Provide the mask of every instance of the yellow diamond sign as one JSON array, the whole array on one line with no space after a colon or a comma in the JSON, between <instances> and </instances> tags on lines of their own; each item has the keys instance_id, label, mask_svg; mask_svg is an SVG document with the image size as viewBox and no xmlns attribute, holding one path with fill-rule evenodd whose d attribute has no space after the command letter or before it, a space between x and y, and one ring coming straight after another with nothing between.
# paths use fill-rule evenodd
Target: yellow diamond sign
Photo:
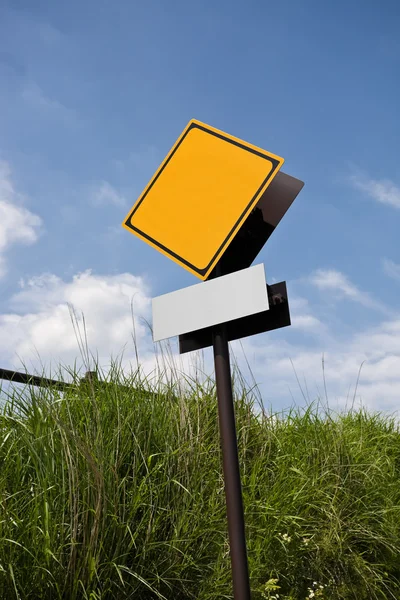
<instances>
[{"instance_id":1,"label":"yellow diamond sign","mask_svg":"<svg viewBox=\"0 0 400 600\"><path fill-rule=\"evenodd\" d=\"M124 227L203 280L207 278L243 223L279 170L284 162L282 158L196 120L191 120L155 174L132 208L123 223Z\"/></svg>"}]
</instances>

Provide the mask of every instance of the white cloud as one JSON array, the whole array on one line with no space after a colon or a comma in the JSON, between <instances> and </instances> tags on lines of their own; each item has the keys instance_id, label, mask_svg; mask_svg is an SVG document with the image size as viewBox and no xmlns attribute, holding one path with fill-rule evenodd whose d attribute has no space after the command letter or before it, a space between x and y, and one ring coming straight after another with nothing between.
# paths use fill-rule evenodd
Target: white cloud
<instances>
[{"instance_id":1,"label":"white cloud","mask_svg":"<svg viewBox=\"0 0 400 600\"><path fill-rule=\"evenodd\" d=\"M311 315L300 315L292 319L292 327L306 331L316 331L320 330L323 326L320 320L315 317Z\"/></svg>"},{"instance_id":2,"label":"white cloud","mask_svg":"<svg viewBox=\"0 0 400 600\"><path fill-rule=\"evenodd\" d=\"M14 361L17 355L24 358L31 357L36 352L45 360L52 359L57 360L61 359L73 362L79 356L79 352L69 307L74 307L80 326L84 326L80 315L83 313L90 348L101 353L109 359L113 351L120 352L126 343L130 341L133 329L130 305L132 300L135 313L138 317L135 323L138 340L146 340L147 328L139 317L149 318L150 301L143 279L127 274L104 277L94 275L89 271L74 276L68 283L53 274L46 274L21 282L21 290L10 299L9 306L13 312L0 316L0 355Z\"/></svg>"},{"instance_id":3,"label":"white cloud","mask_svg":"<svg viewBox=\"0 0 400 600\"><path fill-rule=\"evenodd\" d=\"M296 297L290 297L289 303L290 305L291 325L293 329L299 330L305 333L309 333L317 335L326 335L327 331L325 324L320 321L316 316L312 314L312 309L309 302L306 298Z\"/></svg>"},{"instance_id":4,"label":"white cloud","mask_svg":"<svg viewBox=\"0 0 400 600\"><path fill-rule=\"evenodd\" d=\"M350 180L354 187L364 192L378 202L400 209L400 187L390 180L385 179L381 180L376 180L368 177L360 172L357 172L350 177Z\"/></svg>"},{"instance_id":5,"label":"white cloud","mask_svg":"<svg viewBox=\"0 0 400 600\"><path fill-rule=\"evenodd\" d=\"M396 263L393 261L387 258L383 259L383 269L386 275L396 280L400 280L400 264Z\"/></svg>"},{"instance_id":6,"label":"white cloud","mask_svg":"<svg viewBox=\"0 0 400 600\"><path fill-rule=\"evenodd\" d=\"M381 306L367 293L363 292L342 273L320 269L305 280L313 282L322 292L319 307L335 293L344 298L348 298L369 308L382 310L386 318L377 325L358 330L340 327L340 321L336 317L334 326L319 321L310 294L310 300L298 297L290 300L293 326L275 333L244 339L241 344L235 343L234 347L240 363L244 367L242 345L254 377L260 388L265 405L275 407L289 406L294 402L304 405L304 397L309 401L320 399L325 400L326 393L329 404L338 408L349 407L354 401L374 410L396 411L400 409L400 317L393 311ZM309 337L299 337L299 333L313 333L312 344Z\"/></svg>"},{"instance_id":7,"label":"white cloud","mask_svg":"<svg viewBox=\"0 0 400 600\"><path fill-rule=\"evenodd\" d=\"M332 333L329 345L321 343L311 349L303 343L290 343L291 335L290 328L285 333L285 341L269 340L268 334L255 338L249 338L243 341L243 347L251 367L255 381L259 384L265 406L279 407L290 406L294 401L298 404L304 404L304 396L309 402L319 398L325 402L325 385L329 406L337 408L351 407L354 396L356 405L363 405L373 410L399 411L400 407L400 321L392 320L362 332L355 332L342 339ZM244 361L240 359L241 351L236 345L236 352L242 365Z\"/></svg>"},{"instance_id":8,"label":"white cloud","mask_svg":"<svg viewBox=\"0 0 400 600\"><path fill-rule=\"evenodd\" d=\"M91 201L94 206L114 205L120 207L127 207L127 202L126 198L117 191L111 184L106 181L101 181L92 192Z\"/></svg>"},{"instance_id":9,"label":"white cloud","mask_svg":"<svg viewBox=\"0 0 400 600\"><path fill-rule=\"evenodd\" d=\"M75 308L79 331L83 335L84 315L89 351L97 358L101 367L107 369L111 357L123 356L122 366L136 365L135 348L132 337L135 323L136 340L141 366L146 373L152 373L160 359L160 349L154 347L147 321L151 321L151 293L144 279L127 273L101 276L86 270L66 281L51 273L21 281L20 290L10 299L8 311L0 317L0 365L6 367L21 368L21 360L33 371L44 365L54 371L60 363L67 366L82 365L77 336L71 321L70 306ZM265 406L278 410L293 403L304 404L303 394L309 400L324 399L326 385L328 400L332 407L351 406L353 398L372 409L393 411L400 409L400 318L391 318L365 330L344 334L326 324L322 335L315 335L311 346L307 337L300 337L302 333L320 332L321 324L314 312L312 299L294 298L291 302L293 309L293 321L299 325L293 327L232 343L232 364L237 363L250 384L251 380L246 364L248 362L255 380L259 384ZM174 341L162 360L167 375L177 367L178 372L192 374L201 361L202 354L191 353L180 358ZM202 369L207 374L213 374L212 349L205 349ZM340 280L353 294L355 285L343 276ZM361 364L361 374L355 391ZM93 365L86 363L83 370ZM132 322L131 301L134 317Z\"/></svg>"},{"instance_id":10,"label":"white cloud","mask_svg":"<svg viewBox=\"0 0 400 600\"><path fill-rule=\"evenodd\" d=\"M106 371L112 357L122 357L122 365L129 370L130 366L136 367L136 347L142 369L149 374L155 370L161 348L153 345L149 323L151 319L151 301L147 284L142 278L126 273L110 276L101 276L87 271L76 275L69 281L65 281L53 274L46 274L20 282L20 291L9 300L9 312L0 315L0 365L21 370L22 362L32 372L44 366L48 374L62 364L71 367L76 363L83 371L92 368L95 360ZM169 351L162 361L168 375L173 371L172 362L182 371L191 372L194 356L180 358L175 351ZM79 346L86 345L86 336L89 361L86 350L82 353Z\"/></svg>"},{"instance_id":11,"label":"white cloud","mask_svg":"<svg viewBox=\"0 0 400 600\"><path fill-rule=\"evenodd\" d=\"M12 183L10 167L6 162L0 160L0 277L4 275L7 269L5 255L7 251L12 245L21 244L30 245L37 241L40 231L42 223L41 218L28 210L22 205L20 196L16 191Z\"/></svg>"}]
</instances>

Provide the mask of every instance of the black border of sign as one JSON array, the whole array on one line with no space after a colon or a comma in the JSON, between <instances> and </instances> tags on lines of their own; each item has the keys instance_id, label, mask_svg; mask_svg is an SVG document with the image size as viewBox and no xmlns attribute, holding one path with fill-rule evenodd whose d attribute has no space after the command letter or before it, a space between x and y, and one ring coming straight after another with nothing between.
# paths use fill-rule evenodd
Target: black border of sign
<instances>
[{"instance_id":1,"label":"black border of sign","mask_svg":"<svg viewBox=\"0 0 400 600\"><path fill-rule=\"evenodd\" d=\"M230 237L237 226L239 224L261 190L279 167L280 161L246 145L207 128L196 123L192 123L188 128L186 132L167 160L142 197L135 205L125 222L125 225L145 238L168 254L187 266L202 277L207 272L224 245ZM221 139L237 146L271 162L273 166L270 172L256 192L218 249L211 260L205 268L199 269L175 253L141 230L135 227L131 224L131 220L134 214L138 209L157 180L189 132L196 127L205 132L213 135Z\"/></svg>"}]
</instances>

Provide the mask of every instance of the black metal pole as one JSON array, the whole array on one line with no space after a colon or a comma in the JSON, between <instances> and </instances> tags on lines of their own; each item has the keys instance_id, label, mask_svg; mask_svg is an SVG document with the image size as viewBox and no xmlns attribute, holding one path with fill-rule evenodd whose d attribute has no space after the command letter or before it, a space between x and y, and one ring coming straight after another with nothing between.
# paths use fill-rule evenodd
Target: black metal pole
<instances>
[{"instance_id":1,"label":"black metal pole","mask_svg":"<svg viewBox=\"0 0 400 600\"><path fill-rule=\"evenodd\" d=\"M55 387L63 390L74 386L75 384L33 375L26 373L16 372L11 370L0 368L0 380L7 380L12 382L41 387ZM82 383L89 381L94 383L98 381L97 372L93 371L88 371L80 381Z\"/></svg>"},{"instance_id":2,"label":"black metal pole","mask_svg":"<svg viewBox=\"0 0 400 600\"><path fill-rule=\"evenodd\" d=\"M72 386L72 384L39 376L32 375L25 373L16 372L9 370L0 368L0 379L6 380L10 381L14 383L19 383L29 385L38 386L49 387L53 386L58 388L65 389Z\"/></svg>"},{"instance_id":3,"label":"black metal pole","mask_svg":"<svg viewBox=\"0 0 400 600\"><path fill-rule=\"evenodd\" d=\"M240 476L237 441L230 366L229 349L227 338L226 323L213 327L213 342L216 384L218 400L219 422L222 451L228 526L233 584L233 594L235 600L251 600L245 535L244 516Z\"/></svg>"}]
</instances>

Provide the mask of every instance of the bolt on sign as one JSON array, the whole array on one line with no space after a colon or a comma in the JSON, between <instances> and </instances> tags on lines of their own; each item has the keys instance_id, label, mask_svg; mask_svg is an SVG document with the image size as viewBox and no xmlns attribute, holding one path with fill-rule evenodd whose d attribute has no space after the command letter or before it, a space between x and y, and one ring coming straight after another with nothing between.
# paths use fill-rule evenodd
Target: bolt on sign
<instances>
[{"instance_id":1,"label":"bolt on sign","mask_svg":"<svg viewBox=\"0 0 400 600\"><path fill-rule=\"evenodd\" d=\"M123 222L125 228L203 280L208 278L221 257L280 170L285 159L196 120L191 120Z\"/></svg>"}]
</instances>

